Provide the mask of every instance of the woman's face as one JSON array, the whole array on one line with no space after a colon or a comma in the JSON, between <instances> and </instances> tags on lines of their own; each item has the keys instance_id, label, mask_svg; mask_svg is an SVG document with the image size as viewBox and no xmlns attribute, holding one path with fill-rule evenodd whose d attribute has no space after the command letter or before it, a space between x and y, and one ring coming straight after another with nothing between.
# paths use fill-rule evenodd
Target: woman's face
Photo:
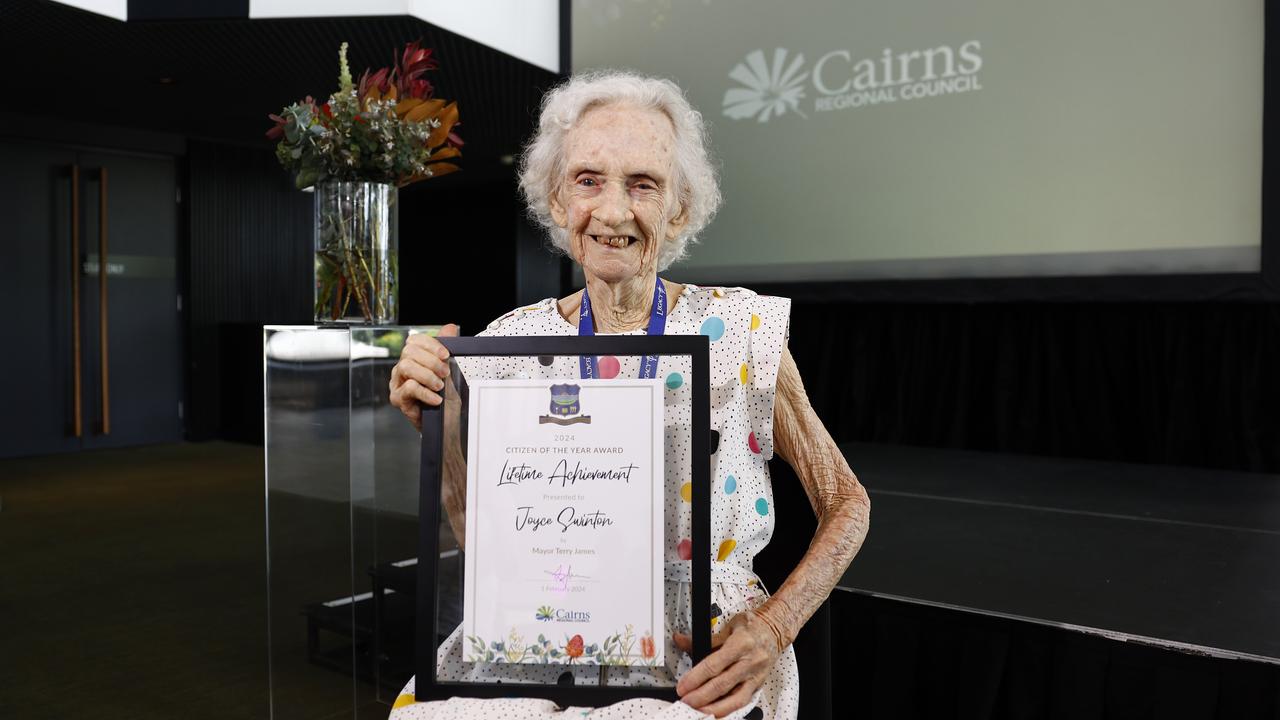
<instances>
[{"instance_id":1,"label":"woman's face","mask_svg":"<svg viewBox=\"0 0 1280 720\"><path fill-rule=\"evenodd\" d=\"M587 110L566 136L565 147L567 172L560 187L552 195L550 204L554 221L569 232L571 254L589 276L609 282L618 282L655 273L661 244L675 240L685 223L685 215L676 199L672 181L674 149L674 129L668 117L661 112L627 105L608 105Z\"/></svg>"}]
</instances>

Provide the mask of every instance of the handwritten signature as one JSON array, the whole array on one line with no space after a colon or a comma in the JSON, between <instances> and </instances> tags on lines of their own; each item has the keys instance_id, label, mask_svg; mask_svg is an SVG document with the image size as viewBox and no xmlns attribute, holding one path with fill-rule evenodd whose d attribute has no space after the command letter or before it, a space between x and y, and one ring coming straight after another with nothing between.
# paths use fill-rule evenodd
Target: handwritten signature
<instances>
[{"instance_id":1,"label":"handwritten signature","mask_svg":"<svg viewBox=\"0 0 1280 720\"><path fill-rule=\"evenodd\" d=\"M555 584L554 590L564 592L568 591L568 585L571 580L576 579L587 580L590 577L572 573L572 567L562 565L551 571L544 571L544 573L551 576Z\"/></svg>"}]
</instances>

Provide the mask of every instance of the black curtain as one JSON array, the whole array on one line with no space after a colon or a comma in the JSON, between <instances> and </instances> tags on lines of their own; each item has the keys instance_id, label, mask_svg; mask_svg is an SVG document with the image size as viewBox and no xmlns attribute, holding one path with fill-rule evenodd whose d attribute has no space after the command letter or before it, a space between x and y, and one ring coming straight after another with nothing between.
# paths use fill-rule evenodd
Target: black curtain
<instances>
[{"instance_id":1,"label":"black curtain","mask_svg":"<svg viewBox=\"0 0 1280 720\"><path fill-rule=\"evenodd\" d=\"M1280 366L1280 305L1269 303L995 303L978 304L805 302L794 304L790 345L817 411L838 442L860 441L1272 472L1280 471L1280 387L1273 369Z\"/></svg>"}]
</instances>

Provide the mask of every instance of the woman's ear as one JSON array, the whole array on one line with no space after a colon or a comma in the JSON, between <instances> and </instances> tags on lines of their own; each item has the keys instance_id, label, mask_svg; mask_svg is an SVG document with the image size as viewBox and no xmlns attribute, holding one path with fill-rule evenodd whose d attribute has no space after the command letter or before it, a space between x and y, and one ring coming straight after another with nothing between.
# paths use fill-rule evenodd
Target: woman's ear
<instances>
[{"instance_id":1,"label":"woman's ear","mask_svg":"<svg viewBox=\"0 0 1280 720\"><path fill-rule=\"evenodd\" d=\"M554 191L549 194L548 201L552 220L559 228L567 228L568 222L568 214L566 209L561 202L558 191Z\"/></svg>"},{"instance_id":2,"label":"woman's ear","mask_svg":"<svg viewBox=\"0 0 1280 720\"><path fill-rule=\"evenodd\" d=\"M687 206L682 202L678 202L677 210L674 216L668 222L666 234L668 240L675 240L683 231L688 222L688 217Z\"/></svg>"}]
</instances>

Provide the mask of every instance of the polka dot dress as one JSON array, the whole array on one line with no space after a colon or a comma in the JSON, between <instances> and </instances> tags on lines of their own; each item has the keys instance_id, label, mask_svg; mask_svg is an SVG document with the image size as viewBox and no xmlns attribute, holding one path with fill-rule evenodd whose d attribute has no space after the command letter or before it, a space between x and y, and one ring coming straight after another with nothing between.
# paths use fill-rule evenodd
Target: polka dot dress
<instances>
[{"instance_id":1,"label":"polka dot dress","mask_svg":"<svg viewBox=\"0 0 1280 720\"><path fill-rule=\"evenodd\" d=\"M763 296L742 288L709 288L687 285L668 313L666 334L705 334L710 340L712 527L712 570L713 630L737 614L762 604L768 594L752 570L752 559L768 544L774 530L773 500L766 462L773 454L772 429L776 376L788 335L789 299ZM462 662L461 628L456 629L439 649L440 680L488 682L636 686L671 685L691 668L691 660L673 645L670 632L690 633L691 512L690 457L691 378L689 357L662 356L658 374L665 386L666 464L665 570L667 631L665 668L601 668L589 666L494 665ZM683 704L639 699L602 708L557 710L549 701L530 699L492 701L463 698L433 702L413 702L414 682L409 682L391 715L393 720L486 716L508 718L586 717L607 719L704 717ZM796 718L799 682L793 649L787 648L750 704L728 717L758 720ZM579 368L577 357L493 358L458 358L466 377L515 378L578 378ZM578 328L561 316L554 297L512 312L489 325L481 336L576 335ZM603 377L638 377L640 357L600 357L598 366Z\"/></svg>"}]
</instances>

